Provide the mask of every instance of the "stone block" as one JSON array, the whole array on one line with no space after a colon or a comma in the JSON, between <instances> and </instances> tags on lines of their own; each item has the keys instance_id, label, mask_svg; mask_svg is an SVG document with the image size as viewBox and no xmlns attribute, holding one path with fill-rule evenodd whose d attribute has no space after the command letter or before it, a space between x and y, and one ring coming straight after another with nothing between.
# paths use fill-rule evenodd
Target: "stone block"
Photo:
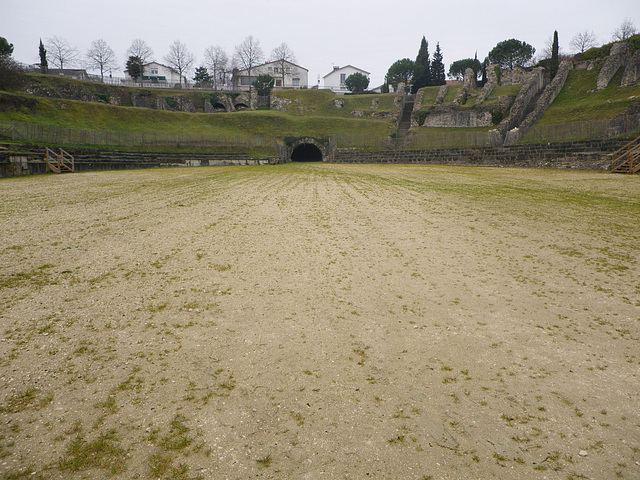
<instances>
[{"instance_id":1,"label":"stone block","mask_svg":"<svg viewBox=\"0 0 640 480\"><path fill-rule=\"evenodd\" d=\"M638 50L628 59L623 76L621 83L622 87L635 85L639 81L640 77L640 50Z\"/></svg>"}]
</instances>

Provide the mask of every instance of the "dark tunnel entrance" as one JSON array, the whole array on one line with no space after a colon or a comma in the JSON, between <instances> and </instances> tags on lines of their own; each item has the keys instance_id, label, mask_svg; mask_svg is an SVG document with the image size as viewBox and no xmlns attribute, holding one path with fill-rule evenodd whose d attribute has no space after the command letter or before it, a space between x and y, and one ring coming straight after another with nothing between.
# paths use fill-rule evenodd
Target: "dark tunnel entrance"
<instances>
[{"instance_id":1,"label":"dark tunnel entrance","mask_svg":"<svg viewBox=\"0 0 640 480\"><path fill-rule=\"evenodd\" d=\"M304 143L295 147L291 155L291 160L295 162L319 162L323 160L322 152L316 145L309 143Z\"/></svg>"}]
</instances>

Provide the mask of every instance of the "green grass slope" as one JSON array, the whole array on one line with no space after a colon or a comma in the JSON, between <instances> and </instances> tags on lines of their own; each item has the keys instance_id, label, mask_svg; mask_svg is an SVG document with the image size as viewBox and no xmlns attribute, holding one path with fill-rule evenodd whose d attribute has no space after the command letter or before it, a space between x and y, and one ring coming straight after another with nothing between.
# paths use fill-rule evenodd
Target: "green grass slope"
<instances>
[{"instance_id":1,"label":"green grass slope","mask_svg":"<svg viewBox=\"0 0 640 480\"><path fill-rule=\"evenodd\" d=\"M271 96L280 99L283 106L283 111L295 115L354 118L354 112L360 112L365 116L373 116L380 118L398 113L394 104L395 94L363 95L349 95L339 96L328 90L313 90L282 90L273 92Z\"/></svg>"},{"instance_id":2,"label":"green grass slope","mask_svg":"<svg viewBox=\"0 0 640 480\"><path fill-rule=\"evenodd\" d=\"M281 110L264 110L227 113L184 113L132 107L132 98L137 95L160 99L174 99L184 95L198 108L204 105L204 99L217 94L213 92L130 88L78 81L47 75L28 75L29 92L39 91L39 96L30 95L27 91L0 92L0 122L21 122L84 130L101 130L121 132L186 134L220 136L239 136L254 135L273 136L282 141L285 137L307 136L321 138L337 134L385 137L395 133L395 118L398 112L394 102L395 94L338 96L328 90L291 90L275 91L272 95L281 106ZM604 91L595 92L598 69L590 70L572 70L563 89L537 124L541 126L567 124L584 121L612 119L640 100L640 86L620 88L621 70ZM423 127L414 133L421 135L432 134L444 135L482 132L491 128L471 129L427 129ZM516 97L520 85L495 88L487 102L495 101L501 95ZM426 87L421 108L426 111L433 106L439 87ZM69 100L62 97L66 94L78 99L78 91L92 101ZM446 103L451 103L457 88L449 88ZM106 104L114 95L118 98L122 106ZM454 135L444 142L458 142ZM469 109L476 102L469 101Z\"/></svg>"},{"instance_id":3,"label":"green grass slope","mask_svg":"<svg viewBox=\"0 0 640 480\"><path fill-rule=\"evenodd\" d=\"M536 125L553 125L587 121L612 119L621 114L632 104L640 101L640 86L626 87L620 87L623 70L622 67L606 88L600 91L595 91L599 69L587 70L571 70L564 87Z\"/></svg>"},{"instance_id":4,"label":"green grass slope","mask_svg":"<svg viewBox=\"0 0 640 480\"><path fill-rule=\"evenodd\" d=\"M337 118L317 116L301 116L273 110L267 111L249 111L215 114L171 112L150 109L130 107L120 107L96 103L35 97L23 95L8 95L0 93L0 99L10 97L24 100L24 106L0 112L0 122L22 122L57 126L67 128L87 130L100 130L155 133L184 133L202 135L259 135L274 136L281 139L287 136L315 136L319 137L342 133L387 136L393 126L389 121L373 119Z\"/></svg>"}]
</instances>

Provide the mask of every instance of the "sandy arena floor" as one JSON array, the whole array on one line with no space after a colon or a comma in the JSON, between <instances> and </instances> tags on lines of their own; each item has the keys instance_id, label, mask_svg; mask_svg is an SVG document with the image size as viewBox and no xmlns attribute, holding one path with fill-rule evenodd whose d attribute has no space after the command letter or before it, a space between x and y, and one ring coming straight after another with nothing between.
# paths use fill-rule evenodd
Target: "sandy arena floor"
<instances>
[{"instance_id":1,"label":"sandy arena floor","mask_svg":"<svg viewBox=\"0 0 640 480\"><path fill-rule=\"evenodd\" d=\"M640 176L572 171L448 167L294 164L285 166L192 168L37 176L0 180L0 475L7 479L151 478L251 479L579 479L640 479Z\"/></svg>"}]
</instances>

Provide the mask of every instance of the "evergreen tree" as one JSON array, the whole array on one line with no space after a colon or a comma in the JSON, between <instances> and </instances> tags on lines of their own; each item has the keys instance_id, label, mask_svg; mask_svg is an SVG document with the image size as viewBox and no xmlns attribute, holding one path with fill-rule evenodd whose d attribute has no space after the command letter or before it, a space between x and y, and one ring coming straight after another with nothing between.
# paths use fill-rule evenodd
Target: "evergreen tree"
<instances>
[{"instance_id":1,"label":"evergreen tree","mask_svg":"<svg viewBox=\"0 0 640 480\"><path fill-rule=\"evenodd\" d=\"M525 42L515 39L509 39L498 43L488 54L489 63L498 65L504 69L512 70L517 66L523 67L530 62L535 52L535 48Z\"/></svg>"},{"instance_id":2,"label":"evergreen tree","mask_svg":"<svg viewBox=\"0 0 640 480\"><path fill-rule=\"evenodd\" d=\"M144 68L143 61L140 57L136 56L130 56L126 64L126 70L128 73L134 80L140 79L141 84L142 82L143 72Z\"/></svg>"},{"instance_id":3,"label":"evergreen tree","mask_svg":"<svg viewBox=\"0 0 640 480\"><path fill-rule=\"evenodd\" d=\"M40 40L39 48L40 64L40 69L41 73L45 74L48 73L48 62L46 56L47 52L43 44L41 38Z\"/></svg>"},{"instance_id":4,"label":"evergreen tree","mask_svg":"<svg viewBox=\"0 0 640 480\"><path fill-rule=\"evenodd\" d=\"M270 95L275 83L275 79L267 74L259 74L256 78L254 85L256 91L259 96L266 97Z\"/></svg>"},{"instance_id":5,"label":"evergreen tree","mask_svg":"<svg viewBox=\"0 0 640 480\"><path fill-rule=\"evenodd\" d=\"M364 92L368 88L370 79L365 75L361 73L357 72L348 76L345 81L345 85L349 91L355 94L360 94Z\"/></svg>"},{"instance_id":6,"label":"evergreen tree","mask_svg":"<svg viewBox=\"0 0 640 480\"><path fill-rule=\"evenodd\" d=\"M559 49L558 34L557 29L554 33L552 50L551 59L549 65L550 78L552 81L558 71L559 65Z\"/></svg>"},{"instance_id":7,"label":"evergreen tree","mask_svg":"<svg viewBox=\"0 0 640 480\"><path fill-rule=\"evenodd\" d=\"M480 85L484 86L487 82L488 80L487 67L489 63L488 57L484 59L485 60L481 63L481 67L482 73Z\"/></svg>"},{"instance_id":8,"label":"evergreen tree","mask_svg":"<svg viewBox=\"0 0 640 480\"><path fill-rule=\"evenodd\" d=\"M431 72L428 48L428 43L425 37L423 36L417 57L415 63L415 69L412 92L415 93L421 88L431 84Z\"/></svg>"},{"instance_id":9,"label":"evergreen tree","mask_svg":"<svg viewBox=\"0 0 640 480\"><path fill-rule=\"evenodd\" d=\"M430 66L431 72L431 81L430 85L437 86L446 84L445 71L445 67L443 63L443 57L440 48L439 43L437 43L432 62Z\"/></svg>"},{"instance_id":10,"label":"evergreen tree","mask_svg":"<svg viewBox=\"0 0 640 480\"><path fill-rule=\"evenodd\" d=\"M478 73L481 69L482 68L477 56L477 51L475 52L474 61L474 66L472 67L474 71L475 77L474 77L477 82L478 74Z\"/></svg>"},{"instance_id":11,"label":"evergreen tree","mask_svg":"<svg viewBox=\"0 0 640 480\"><path fill-rule=\"evenodd\" d=\"M193 77L196 87L208 86L212 83L212 78L208 71L206 67L202 66L196 68L194 77Z\"/></svg>"},{"instance_id":12,"label":"evergreen tree","mask_svg":"<svg viewBox=\"0 0 640 480\"><path fill-rule=\"evenodd\" d=\"M387 73L385 79L385 83L388 85L393 85L394 88L397 88L398 83L402 82L406 85L410 85L413 79L415 67L415 63L411 60L407 58L396 61L394 64L392 64Z\"/></svg>"},{"instance_id":13,"label":"evergreen tree","mask_svg":"<svg viewBox=\"0 0 640 480\"><path fill-rule=\"evenodd\" d=\"M13 44L9 43L6 38L2 37L0 37L0 55L9 56L11 56L13 52L14 48Z\"/></svg>"}]
</instances>

